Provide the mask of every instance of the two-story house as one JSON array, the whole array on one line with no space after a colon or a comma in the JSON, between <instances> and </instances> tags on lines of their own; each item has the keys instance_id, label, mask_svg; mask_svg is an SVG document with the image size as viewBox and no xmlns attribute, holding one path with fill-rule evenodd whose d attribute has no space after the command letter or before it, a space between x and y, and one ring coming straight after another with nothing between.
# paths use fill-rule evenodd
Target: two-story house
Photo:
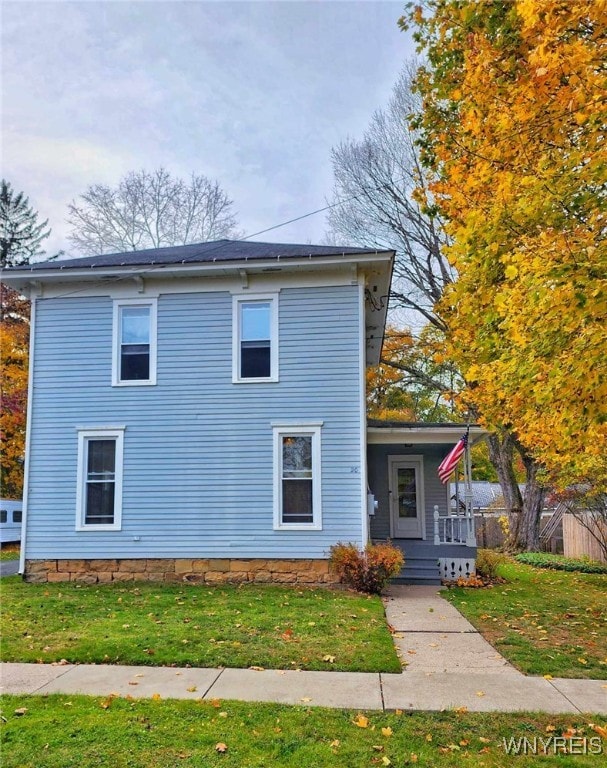
<instances>
[{"instance_id":1,"label":"two-story house","mask_svg":"<svg viewBox=\"0 0 607 768\"><path fill-rule=\"evenodd\" d=\"M226 241L41 263L7 270L2 279L32 298L30 370L21 571L29 581L162 579L212 582L233 581L329 582L328 548L339 540L365 544L371 537L462 546L447 553L473 559L472 538L459 532L457 542L437 535L436 506L443 518L449 511L447 486L440 485L435 469L461 432L461 425L367 425L365 406L365 367L379 362L394 253L369 249ZM416 574L435 578L438 549L432 549L433 572ZM369 489L378 497L377 512L369 502Z\"/></svg>"}]
</instances>

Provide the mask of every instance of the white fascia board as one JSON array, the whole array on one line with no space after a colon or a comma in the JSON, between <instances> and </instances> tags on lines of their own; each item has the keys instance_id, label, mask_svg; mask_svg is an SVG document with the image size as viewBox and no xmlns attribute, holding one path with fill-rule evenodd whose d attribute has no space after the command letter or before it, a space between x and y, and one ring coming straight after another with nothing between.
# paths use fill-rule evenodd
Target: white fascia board
<instances>
[{"instance_id":1,"label":"white fascia board","mask_svg":"<svg viewBox=\"0 0 607 768\"><path fill-rule=\"evenodd\" d=\"M151 264L120 266L105 266L81 268L22 270L3 274L2 281L15 288L23 290L31 284L57 282L66 283L96 281L111 278L148 277L152 275L176 277L180 276L221 274L226 275L240 275L243 271L253 274L269 270L282 272L300 269L319 269L333 266L358 265L372 265L383 262L392 262L393 251L376 251L375 253L359 254L350 254L346 252L339 256L283 258L224 261L199 263Z\"/></svg>"},{"instance_id":2,"label":"white fascia board","mask_svg":"<svg viewBox=\"0 0 607 768\"><path fill-rule=\"evenodd\" d=\"M367 443L372 444L384 445L395 444L430 444L443 443L447 444L454 443L466 432L466 425L448 425L435 427L367 427ZM475 442L489 434L488 430L476 425L469 428L471 442Z\"/></svg>"}]
</instances>

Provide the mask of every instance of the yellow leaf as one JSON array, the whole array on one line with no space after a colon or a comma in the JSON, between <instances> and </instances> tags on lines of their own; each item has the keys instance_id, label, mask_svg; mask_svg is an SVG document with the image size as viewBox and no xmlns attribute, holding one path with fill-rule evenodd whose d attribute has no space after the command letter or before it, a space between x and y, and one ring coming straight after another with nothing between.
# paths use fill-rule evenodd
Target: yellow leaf
<instances>
[{"instance_id":1,"label":"yellow leaf","mask_svg":"<svg viewBox=\"0 0 607 768\"><path fill-rule=\"evenodd\" d=\"M417 763L418 761L418 755L414 753L411 753L410 756L409 761L412 763Z\"/></svg>"},{"instance_id":2,"label":"yellow leaf","mask_svg":"<svg viewBox=\"0 0 607 768\"><path fill-rule=\"evenodd\" d=\"M260 666L250 666L249 669L255 671L264 671L264 668Z\"/></svg>"},{"instance_id":3,"label":"yellow leaf","mask_svg":"<svg viewBox=\"0 0 607 768\"><path fill-rule=\"evenodd\" d=\"M517 267L513 265L509 265L505 270L505 275L507 279L512 279L514 278L518 275L518 271Z\"/></svg>"},{"instance_id":4,"label":"yellow leaf","mask_svg":"<svg viewBox=\"0 0 607 768\"><path fill-rule=\"evenodd\" d=\"M576 660L579 660L577 661L583 665L587 665L587 660L583 658L580 657Z\"/></svg>"},{"instance_id":5,"label":"yellow leaf","mask_svg":"<svg viewBox=\"0 0 607 768\"><path fill-rule=\"evenodd\" d=\"M372 748L374 751L381 752L384 750L384 746L380 745L373 745Z\"/></svg>"},{"instance_id":6,"label":"yellow leaf","mask_svg":"<svg viewBox=\"0 0 607 768\"><path fill-rule=\"evenodd\" d=\"M26 707L22 707L14 710L14 714L20 716L22 716L27 713L28 709Z\"/></svg>"},{"instance_id":7,"label":"yellow leaf","mask_svg":"<svg viewBox=\"0 0 607 768\"><path fill-rule=\"evenodd\" d=\"M392 736L393 734L391 727L382 727L381 731L383 736L388 737Z\"/></svg>"},{"instance_id":8,"label":"yellow leaf","mask_svg":"<svg viewBox=\"0 0 607 768\"><path fill-rule=\"evenodd\" d=\"M334 663L335 661L335 656L331 655L326 655L323 657L323 661L331 663Z\"/></svg>"},{"instance_id":9,"label":"yellow leaf","mask_svg":"<svg viewBox=\"0 0 607 768\"><path fill-rule=\"evenodd\" d=\"M313 700L309 697L303 697L302 696L301 701L306 703L311 701Z\"/></svg>"},{"instance_id":10,"label":"yellow leaf","mask_svg":"<svg viewBox=\"0 0 607 768\"><path fill-rule=\"evenodd\" d=\"M381 760L381 761L384 766L388 766L392 764L390 759L386 756L384 755Z\"/></svg>"},{"instance_id":11,"label":"yellow leaf","mask_svg":"<svg viewBox=\"0 0 607 768\"><path fill-rule=\"evenodd\" d=\"M547 680L552 680L553 678L553 676L549 674L546 674L542 677Z\"/></svg>"},{"instance_id":12,"label":"yellow leaf","mask_svg":"<svg viewBox=\"0 0 607 768\"><path fill-rule=\"evenodd\" d=\"M197 687L196 686L192 686L185 689L189 692L193 692L197 691Z\"/></svg>"},{"instance_id":13,"label":"yellow leaf","mask_svg":"<svg viewBox=\"0 0 607 768\"><path fill-rule=\"evenodd\" d=\"M607 740L607 726L601 726L594 724L590 724L590 727L604 739Z\"/></svg>"},{"instance_id":14,"label":"yellow leaf","mask_svg":"<svg viewBox=\"0 0 607 768\"><path fill-rule=\"evenodd\" d=\"M428 742L432 742L433 738L432 734L426 734L425 739Z\"/></svg>"},{"instance_id":15,"label":"yellow leaf","mask_svg":"<svg viewBox=\"0 0 607 768\"><path fill-rule=\"evenodd\" d=\"M336 748L340 746L340 740L338 739L334 739L330 744L331 747Z\"/></svg>"},{"instance_id":16,"label":"yellow leaf","mask_svg":"<svg viewBox=\"0 0 607 768\"><path fill-rule=\"evenodd\" d=\"M226 744L222 742L220 742L215 745L215 750L219 753L223 753L227 752L228 748Z\"/></svg>"},{"instance_id":17,"label":"yellow leaf","mask_svg":"<svg viewBox=\"0 0 607 768\"><path fill-rule=\"evenodd\" d=\"M480 697L484 697L486 695L484 691L480 690L476 692L476 696Z\"/></svg>"},{"instance_id":18,"label":"yellow leaf","mask_svg":"<svg viewBox=\"0 0 607 768\"><path fill-rule=\"evenodd\" d=\"M367 717L359 713L352 722L357 726L361 728L367 728L369 724L369 721Z\"/></svg>"}]
</instances>

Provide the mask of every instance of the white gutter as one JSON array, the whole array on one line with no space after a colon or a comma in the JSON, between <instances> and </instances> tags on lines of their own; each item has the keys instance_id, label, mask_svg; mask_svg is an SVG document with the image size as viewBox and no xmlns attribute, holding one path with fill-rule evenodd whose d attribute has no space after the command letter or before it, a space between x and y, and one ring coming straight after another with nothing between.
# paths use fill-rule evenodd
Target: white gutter
<instances>
[{"instance_id":1,"label":"white gutter","mask_svg":"<svg viewBox=\"0 0 607 768\"><path fill-rule=\"evenodd\" d=\"M31 298L28 368L28 393L26 415L26 428L24 474L22 501L22 513L21 540L19 564L19 573L24 575L25 567L26 535L29 489L29 475L32 415L34 391L34 366L36 319L36 296Z\"/></svg>"}]
</instances>

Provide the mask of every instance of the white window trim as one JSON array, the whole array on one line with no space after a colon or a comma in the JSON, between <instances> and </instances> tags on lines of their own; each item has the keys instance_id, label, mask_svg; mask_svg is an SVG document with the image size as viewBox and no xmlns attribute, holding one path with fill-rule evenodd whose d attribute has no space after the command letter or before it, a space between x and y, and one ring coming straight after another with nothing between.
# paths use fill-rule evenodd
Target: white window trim
<instances>
[{"instance_id":1,"label":"white window trim","mask_svg":"<svg viewBox=\"0 0 607 768\"><path fill-rule=\"evenodd\" d=\"M156 385L157 351L157 298L116 299L113 303L112 363L112 386L118 387L133 386L151 386ZM150 308L150 358L149 362L150 372L150 378L146 380L129 380L121 381L120 376L120 309L126 306L146 306Z\"/></svg>"},{"instance_id":2,"label":"white window trim","mask_svg":"<svg viewBox=\"0 0 607 768\"><path fill-rule=\"evenodd\" d=\"M272 422L274 463L273 524L274 530L290 531L304 530L322 531L321 448L321 434L322 420L314 422L284 422L280 423ZM313 521L309 523L283 523L282 518L282 436L312 436L312 493Z\"/></svg>"},{"instance_id":3,"label":"white window trim","mask_svg":"<svg viewBox=\"0 0 607 768\"><path fill-rule=\"evenodd\" d=\"M270 293L266 294L258 293L245 294L233 294L232 331L232 382L251 384L279 381L279 343L278 320L278 293ZM240 319L240 304L253 302L270 302L270 340L271 362L271 376L260 378L241 378L240 373L240 338L241 334Z\"/></svg>"},{"instance_id":4,"label":"white window trim","mask_svg":"<svg viewBox=\"0 0 607 768\"><path fill-rule=\"evenodd\" d=\"M109 428L81 428L77 430L78 440L77 488L76 499L76 531L110 531L121 530L122 514L122 495L124 444L124 435L125 427L113 427ZM112 439L116 441L114 486L115 490L114 509L114 522L110 524L85 524L85 517L87 452L87 447L89 439Z\"/></svg>"}]
</instances>

